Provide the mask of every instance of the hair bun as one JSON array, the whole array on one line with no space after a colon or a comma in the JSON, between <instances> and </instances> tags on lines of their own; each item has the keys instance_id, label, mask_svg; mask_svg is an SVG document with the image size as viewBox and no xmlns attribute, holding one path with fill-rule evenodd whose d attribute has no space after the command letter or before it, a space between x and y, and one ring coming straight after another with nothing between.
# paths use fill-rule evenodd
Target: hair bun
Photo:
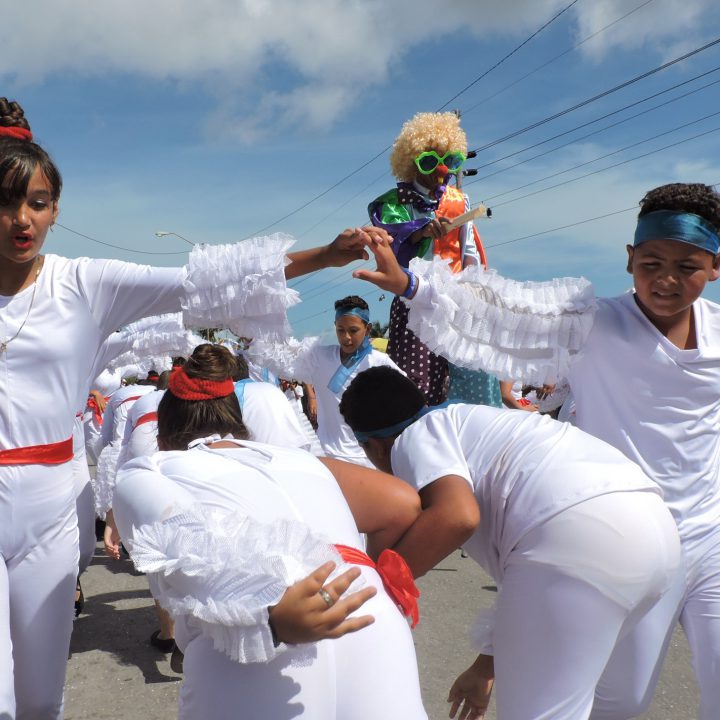
<instances>
[{"instance_id":1,"label":"hair bun","mask_svg":"<svg viewBox=\"0 0 720 720\"><path fill-rule=\"evenodd\" d=\"M0 97L0 126L7 127L18 127L26 130L30 130L29 124L25 117L25 113L20 104L15 101L10 101L4 97Z\"/></svg>"},{"instance_id":2,"label":"hair bun","mask_svg":"<svg viewBox=\"0 0 720 720\"><path fill-rule=\"evenodd\" d=\"M227 349L219 345L207 343L197 346L183 367L189 377L216 381L220 381L233 377L237 369L234 355Z\"/></svg>"}]
</instances>

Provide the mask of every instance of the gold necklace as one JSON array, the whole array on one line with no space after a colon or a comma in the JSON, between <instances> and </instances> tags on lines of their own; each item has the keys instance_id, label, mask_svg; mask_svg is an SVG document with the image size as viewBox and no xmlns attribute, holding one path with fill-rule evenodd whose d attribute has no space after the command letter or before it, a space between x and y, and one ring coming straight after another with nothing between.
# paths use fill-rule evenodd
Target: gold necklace
<instances>
[{"instance_id":1,"label":"gold necklace","mask_svg":"<svg viewBox=\"0 0 720 720\"><path fill-rule=\"evenodd\" d=\"M6 351L9 344L18 337L20 333L23 329L28 319L33 306L37 287L37 283L40 272L42 268L43 264L38 256L38 265L33 283L33 289L29 306L27 313L22 323L14 336L3 342L0 342L0 356L2 356Z\"/></svg>"}]
</instances>

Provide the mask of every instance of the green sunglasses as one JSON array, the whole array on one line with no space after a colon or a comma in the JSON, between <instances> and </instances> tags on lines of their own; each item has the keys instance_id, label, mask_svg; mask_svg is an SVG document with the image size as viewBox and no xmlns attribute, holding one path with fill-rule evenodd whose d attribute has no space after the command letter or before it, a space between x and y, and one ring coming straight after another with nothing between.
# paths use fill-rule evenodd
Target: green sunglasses
<instances>
[{"instance_id":1,"label":"green sunglasses","mask_svg":"<svg viewBox=\"0 0 720 720\"><path fill-rule=\"evenodd\" d=\"M427 175L433 173L440 164L444 164L448 169L450 173L456 173L461 169L467 158L463 153L454 151L448 151L445 155L441 157L434 151L426 151L417 156L414 161L420 173Z\"/></svg>"}]
</instances>

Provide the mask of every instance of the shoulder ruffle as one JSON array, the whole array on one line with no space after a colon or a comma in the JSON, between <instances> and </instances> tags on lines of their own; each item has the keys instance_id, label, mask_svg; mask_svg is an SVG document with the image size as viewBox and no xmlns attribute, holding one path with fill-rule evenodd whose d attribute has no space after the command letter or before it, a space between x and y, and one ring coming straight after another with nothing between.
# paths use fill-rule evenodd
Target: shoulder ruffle
<instances>
[{"instance_id":1,"label":"shoulder ruffle","mask_svg":"<svg viewBox=\"0 0 720 720\"><path fill-rule=\"evenodd\" d=\"M222 514L201 506L181 510L166 520L134 529L126 544L137 569L151 575L157 601L174 616L190 616L203 635L211 639L215 648L239 663L266 662L289 646L274 646L268 622L268 606L276 604L290 585L305 577L324 562L332 559L340 569L342 559L329 541L316 535L303 523L284 519L264 524L241 512ZM305 658L314 655L314 645L294 646L294 652L303 648Z\"/></svg>"},{"instance_id":2,"label":"shoulder ruffle","mask_svg":"<svg viewBox=\"0 0 720 720\"><path fill-rule=\"evenodd\" d=\"M187 275L184 284L186 294L182 302L185 326L197 328L223 327L231 330L240 337L270 336L278 339L286 337L291 332L286 315L288 308L299 302L299 294L286 286L284 270L287 263L286 254L294 241L290 236L277 233L271 236L256 237L235 244L219 245L196 245L190 254Z\"/></svg>"},{"instance_id":3,"label":"shoulder ruffle","mask_svg":"<svg viewBox=\"0 0 720 720\"><path fill-rule=\"evenodd\" d=\"M153 370L171 369L172 357L190 355L196 346L205 342L200 336L184 327L182 313L172 313L143 319L125 327L121 332L127 339L129 349L111 361L107 367L112 370L126 366L136 366L141 373Z\"/></svg>"},{"instance_id":4,"label":"shoulder ruffle","mask_svg":"<svg viewBox=\"0 0 720 720\"><path fill-rule=\"evenodd\" d=\"M306 376L307 359L317 346L321 345L320 337L307 337L302 339L290 338L284 342L274 342L267 340L254 340L245 353L252 362L267 368L280 377L295 379L299 381L309 380Z\"/></svg>"},{"instance_id":5,"label":"shoulder ruffle","mask_svg":"<svg viewBox=\"0 0 720 720\"><path fill-rule=\"evenodd\" d=\"M567 375L571 355L579 351L592 328L596 304L592 284L584 278L563 278L545 282L521 282L504 278L494 271L487 271L479 266L471 266L454 275L447 264L438 257L431 261L413 260L411 269L426 281L428 286L410 304L408 327L432 350L459 366L483 370L503 380L517 380L537 384L549 383Z\"/></svg>"}]
</instances>

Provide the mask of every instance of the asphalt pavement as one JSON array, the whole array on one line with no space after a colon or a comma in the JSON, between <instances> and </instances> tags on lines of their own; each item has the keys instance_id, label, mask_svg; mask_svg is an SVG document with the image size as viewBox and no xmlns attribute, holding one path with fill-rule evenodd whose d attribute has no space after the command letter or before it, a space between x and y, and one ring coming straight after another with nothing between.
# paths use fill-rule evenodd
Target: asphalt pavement
<instances>
[{"instance_id":1,"label":"asphalt pavement","mask_svg":"<svg viewBox=\"0 0 720 720\"><path fill-rule=\"evenodd\" d=\"M75 622L66 685L66 720L169 720L177 716L177 697L182 678L171 670L168 657L151 647L147 642L157 626L152 601L145 578L134 571L130 560L115 562L104 557L99 544L93 563L83 577L86 605L83 613ZM439 720L448 716L447 693L455 677L471 663L474 657L466 634L478 609L493 605L496 591L494 584L471 559L461 558L458 551L418 582L421 592L421 623L414 632L424 702L430 720ZM654 701L644 720L693 720L697 715L698 695L690 664L688 648L683 635L678 631L675 635ZM492 705L486 720L496 720Z\"/></svg>"}]
</instances>

